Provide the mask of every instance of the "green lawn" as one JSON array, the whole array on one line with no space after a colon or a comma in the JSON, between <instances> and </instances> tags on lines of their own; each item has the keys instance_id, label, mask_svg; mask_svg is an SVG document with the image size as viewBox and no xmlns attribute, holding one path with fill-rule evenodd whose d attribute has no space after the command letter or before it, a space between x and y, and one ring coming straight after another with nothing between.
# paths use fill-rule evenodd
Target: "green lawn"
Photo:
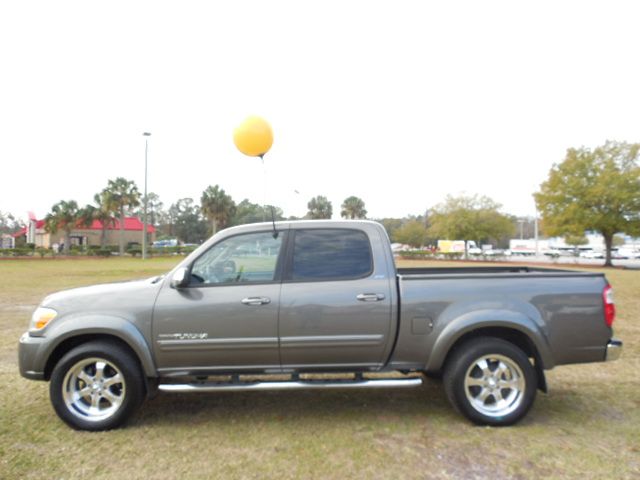
<instances>
[{"instance_id":1,"label":"green lawn","mask_svg":"<svg viewBox=\"0 0 640 480\"><path fill-rule=\"evenodd\" d=\"M561 367L547 373L550 394L540 394L529 416L517 426L501 429L473 426L449 407L439 382L429 381L420 389L355 391L257 392L214 394L162 394L146 403L127 428L103 433L75 432L59 421L48 401L48 384L21 379L17 365L17 340L27 325L32 310L47 293L75 286L155 275L170 269L181 257L143 261L138 259L0 260L0 424L0 479L75 479L122 478L127 480L166 478L368 478L495 478L640 478L640 271L608 270L607 275L615 289L618 312L615 334L626 342L623 357L619 362ZM402 262L403 266L431 264L424 262Z\"/></svg>"}]
</instances>

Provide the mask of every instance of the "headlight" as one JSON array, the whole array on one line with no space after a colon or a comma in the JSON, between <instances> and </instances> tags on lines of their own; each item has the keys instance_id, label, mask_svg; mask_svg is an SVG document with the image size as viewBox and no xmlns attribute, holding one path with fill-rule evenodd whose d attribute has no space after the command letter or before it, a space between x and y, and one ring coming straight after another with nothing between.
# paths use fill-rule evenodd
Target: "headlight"
<instances>
[{"instance_id":1,"label":"headlight","mask_svg":"<svg viewBox=\"0 0 640 480\"><path fill-rule=\"evenodd\" d=\"M48 324L57 316L57 312L50 308L40 307L35 310L32 316L31 321L29 327L29 331L33 332L42 330Z\"/></svg>"}]
</instances>

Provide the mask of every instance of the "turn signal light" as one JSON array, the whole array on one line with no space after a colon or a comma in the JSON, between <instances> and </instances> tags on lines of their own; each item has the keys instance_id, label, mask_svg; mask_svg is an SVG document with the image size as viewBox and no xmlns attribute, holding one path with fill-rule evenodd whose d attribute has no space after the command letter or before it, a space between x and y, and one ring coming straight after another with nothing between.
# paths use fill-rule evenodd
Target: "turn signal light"
<instances>
[{"instance_id":1,"label":"turn signal light","mask_svg":"<svg viewBox=\"0 0 640 480\"><path fill-rule=\"evenodd\" d=\"M41 330L48 324L57 316L57 312L51 308L38 307L32 316L32 317L29 329L31 332L35 332Z\"/></svg>"}]
</instances>

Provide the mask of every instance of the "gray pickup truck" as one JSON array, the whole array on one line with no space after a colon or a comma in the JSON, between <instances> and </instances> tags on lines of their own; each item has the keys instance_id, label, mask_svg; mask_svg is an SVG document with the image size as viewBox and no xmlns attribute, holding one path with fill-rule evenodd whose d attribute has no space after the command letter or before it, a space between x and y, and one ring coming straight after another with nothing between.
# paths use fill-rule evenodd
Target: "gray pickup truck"
<instances>
[{"instance_id":1,"label":"gray pickup truck","mask_svg":"<svg viewBox=\"0 0 640 480\"><path fill-rule=\"evenodd\" d=\"M538 389L546 391L544 370L565 364L614 360L620 355L623 343L611 337L615 310L610 287L603 274L513 266L397 269L384 227L369 221L299 221L248 225L220 231L166 275L152 279L80 288L48 295L33 315L29 329L19 340L20 374L29 379L50 380L50 397L56 413L74 429L101 430L118 427L140 406L145 397L160 392L202 392L280 389L407 387L421 385L423 375L443 378L446 393L454 407L475 423L500 426L512 424L528 413Z\"/></svg>"}]
</instances>

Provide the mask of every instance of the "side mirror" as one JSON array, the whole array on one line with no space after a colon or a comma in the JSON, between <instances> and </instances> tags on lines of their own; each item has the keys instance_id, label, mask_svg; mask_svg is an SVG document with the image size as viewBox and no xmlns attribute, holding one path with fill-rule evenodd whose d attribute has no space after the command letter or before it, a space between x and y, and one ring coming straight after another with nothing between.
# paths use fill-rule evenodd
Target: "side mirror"
<instances>
[{"instance_id":1,"label":"side mirror","mask_svg":"<svg viewBox=\"0 0 640 480\"><path fill-rule=\"evenodd\" d=\"M171 279L170 286L173 288L178 289L186 287L188 284L188 268L182 267L176 271L173 275Z\"/></svg>"}]
</instances>

